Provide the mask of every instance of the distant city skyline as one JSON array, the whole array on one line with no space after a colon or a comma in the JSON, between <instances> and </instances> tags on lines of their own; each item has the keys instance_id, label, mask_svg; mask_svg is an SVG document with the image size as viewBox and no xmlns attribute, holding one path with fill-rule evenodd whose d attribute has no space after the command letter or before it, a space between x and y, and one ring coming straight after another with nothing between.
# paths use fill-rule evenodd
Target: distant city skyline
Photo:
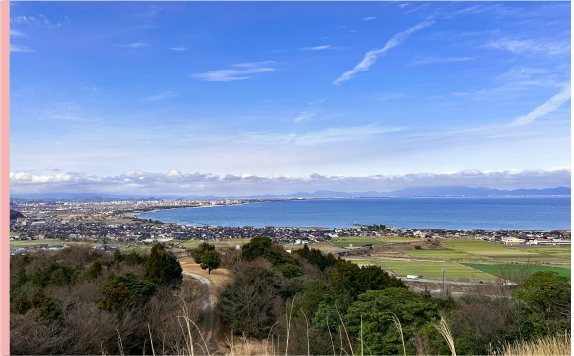
<instances>
[{"instance_id":1,"label":"distant city skyline","mask_svg":"<svg viewBox=\"0 0 574 356\"><path fill-rule=\"evenodd\" d=\"M570 2L66 2L11 2L11 189L12 193L77 192L220 195L287 194L302 191L389 191L416 186L460 185L504 189L570 187L571 135L571 47Z\"/></svg>"}]
</instances>

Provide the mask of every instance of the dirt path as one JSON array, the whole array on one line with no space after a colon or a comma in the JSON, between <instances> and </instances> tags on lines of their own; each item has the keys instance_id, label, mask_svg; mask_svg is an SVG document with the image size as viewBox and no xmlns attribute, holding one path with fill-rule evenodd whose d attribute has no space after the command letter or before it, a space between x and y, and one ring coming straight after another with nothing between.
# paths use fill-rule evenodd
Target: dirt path
<instances>
[{"instance_id":1,"label":"dirt path","mask_svg":"<svg viewBox=\"0 0 574 356\"><path fill-rule=\"evenodd\" d=\"M213 284L206 278L197 274L191 272L183 271L182 274L188 275L196 279L202 283L208 286L209 292L209 297L203 308L204 322L204 326L207 331L205 338L205 342L209 344L211 340L215 322L214 309L216 298L215 299Z\"/></svg>"},{"instance_id":2,"label":"dirt path","mask_svg":"<svg viewBox=\"0 0 574 356\"><path fill-rule=\"evenodd\" d=\"M220 268L212 271L210 273L206 270L201 269L200 265L196 263L192 258L187 257L179 259L184 274L196 279L207 286L209 291L209 297L205 304L203 309L204 321L204 329L206 330L205 341L209 343L214 333L216 336L220 327L220 321L214 310L215 305L218 299L218 295L224 287L231 279L231 271L224 268Z\"/></svg>"}]
</instances>

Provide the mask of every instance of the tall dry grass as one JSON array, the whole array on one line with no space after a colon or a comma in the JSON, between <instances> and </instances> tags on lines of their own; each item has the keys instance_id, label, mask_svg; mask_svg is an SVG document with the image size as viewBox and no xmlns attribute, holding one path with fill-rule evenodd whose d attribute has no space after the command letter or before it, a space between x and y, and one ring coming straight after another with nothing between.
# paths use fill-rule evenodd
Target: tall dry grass
<instances>
[{"instance_id":1,"label":"tall dry grass","mask_svg":"<svg viewBox=\"0 0 574 356\"><path fill-rule=\"evenodd\" d=\"M563 333L551 336L541 337L535 340L526 342L516 342L513 344L509 344L505 346L498 352L494 353L494 355L508 356L524 356L547 355L571 355L571 334L567 331Z\"/></svg>"}]
</instances>

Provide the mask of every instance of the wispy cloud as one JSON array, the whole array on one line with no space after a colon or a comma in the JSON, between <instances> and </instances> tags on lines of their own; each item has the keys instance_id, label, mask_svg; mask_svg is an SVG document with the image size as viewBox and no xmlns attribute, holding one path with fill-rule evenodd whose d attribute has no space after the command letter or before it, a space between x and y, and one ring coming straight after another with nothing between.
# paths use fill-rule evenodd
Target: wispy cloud
<instances>
[{"instance_id":1,"label":"wispy cloud","mask_svg":"<svg viewBox=\"0 0 574 356\"><path fill-rule=\"evenodd\" d=\"M148 6L143 12L137 13L136 12L135 16L144 17L152 17L158 14L162 9L162 7L160 6Z\"/></svg>"},{"instance_id":2,"label":"wispy cloud","mask_svg":"<svg viewBox=\"0 0 574 356\"><path fill-rule=\"evenodd\" d=\"M509 126L520 126L525 125L532 122L537 119L542 117L556 110L563 104L567 102L571 99L571 85L569 82L560 92L552 97L543 104L537 107L527 115L519 117L512 122Z\"/></svg>"},{"instance_id":3,"label":"wispy cloud","mask_svg":"<svg viewBox=\"0 0 574 356\"><path fill-rule=\"evenodd\" d=\"M405 12L405 14L408 14L413 12L430 5L430 3L425 3L427 4L424 4L412 9Z\"/></svg>"},{"instance_id":4,"label":"wispy cloud","mask_svg":"<svg viewBox=\"0 0 574 356\"><path fill-rule=\"evenodd\" d=\"M41 14L37 16L19 16L15 18L10 19L11 24L27 24L31 26L47 26L51 25L51 23L49 19L45 16Z\"/></svg>"},{"instance_id":5,"label":"wispy cloud","mask_svg":"<svg viewBox=\"0 0 574 356\"><path fill-rule=\"evenodd\" d=\"M473 57L442 57L444 58L438 57L416 57L411 63L411 64L416 65L421 65L434 63L453 62L458 62L472 60L475 58Z\"/></svg>"},{"instance_id":6,"label":"wispy cloud","mask_svg":"<svg viewBox=\"0 0 574 356\"><path fill-rule=\"evenodd\" d=\"M158 101L167 99L175 97L175 93L174 93L170 91L165 91L161 93L154 96L149 97L145 99L142 100L146 101Z\"/></svg>"},{"instance_id":7,"label":"wispy cloud","mask_svg":"<svg viewBox=\"0 0 574 356\"><path fill-rule=\"evenodd\" d=\"M325 98L311 102L308 103L309 106L317 105L322 103L326 101L326 98Z\"/></svg>"},{"instance_id":8,"label":"wispy cloud","mask_svg":"<svg viewBox=\"0 0 574 356\"><path fill-rule=\"evenodd\" d=\"M497 7L493 6L476 5L474 6L467 7L465 8L451 13L445 18L452 18L456 17L460 15L471 14L477 14L496 9L496 8Z\"/></svg>"},{"instance_id":9,"label":"wispy cloud","mask_svg":"<svg viewBox=\"0 0 574 356\"><path fill-rule=\"evenodd\" d=\"M319 112L316 110L312 111L309 111L301 112L299 116L293 120L295 124L301 121L305 121L309 120L317 114Z\"/></svg>"},{"instance_id":10,"label":"wispy cloud","mask_svg":"<svg viewBox=\"0 0 574 356\"><path fill-rule=\"evenodd\" d=\"M375 19L378 17L367 17L362 19L364 20L362 21L370 21Z\"/></svg>"},{"instance_id":11,"label":"wispy cloud","mask_svg":"<svg viewBox=\"0 0 574 356\"><path fill-rule=\"evenodd\" d=\"M136 49L138 48L145 47L149 46L149 44L142 42L134 42L124 45L116 45L119 47Z\"/></svg>"},{"instance_id":12,"label":"wispy cloud","mask_svg":"<svg viewBox=\"0 0 574 356\"><path fill-rule=\"evenodd\" d=\"M294 144L305 146L311 146L324 144L328 143L339 142L358 141L372 138L383 134L404 131L406 127L382 127L377 124L371 124L362 126L330 128L323 130L295 136L291 135L287 141Z\"/></svg>"},{"instance_id":13,"label":"wispy cloud","mask_svg":"<svg viewBox=\"0 0 574 356\"><path fill-rule=\"evenodd\" d=\"M10 29L10 36L17 37L25 37L27 36L23 33L19 31L12 29Z\"/></svg>"},{"instance_id":14,"label":"wispy cloud","mask_svg":"<svg viewBox=\"0 0 574 356\"><path fill-rule=\"evenodd\" d=\"M180 52L181 51L185 51L187 50L186 47L175 47L171 48L168 48L171 50Z\"/></svg>"},{"instance_id":15,"label":"wispy cloud","mask_svg":"<svg viewBox=\"0 0 574 356\"><path fill-rule=\"evenodd\" d=\"M412 32L431 26L435 21L429 20L418 24L402 32L398 33L390 39L382 49L372 50L366 53L364 59L351 70L344 73L332 83L337 86L342 82L350 79L358 72L368 70L376 61L378 56L383 54L387 51L399 45L407 39Z\"/></svg>"},{"instance_id":16,"label":"wispy cloud","mask_svg":"<svg viewBox=\"0 0 574 356\"><path fill-rule=\"evenodd\" d=\"M26 46L22 46L13 44L10 44L10 52L36 52Z\"/></svg>"},{"instance_id":17,"label":"wispy cloud","mask_svg":"<svg viewBox=\"0 0 574 356\"><path fill-rule=\"evenodd\" d=\"M329 45L320 45L322 46L310 47L300 48L300 50L316 51L320 50L333 49L344 49L344 47L337 47Z\"/></svg>"},{"instance_id":18,"label":"wispy cloud","mask_svg":"<svg viewBox=\"0 0 574 356\"><path fill-rule=\"evenodd\" d=\"M551 39L527 40L518 40L506 38L503 38L496 41L488 42L487 47L498 49L507 50L516 53L535 53L549 55L553 55L570 54L570 42L568 41L557 42Z\"/></svg>"},{"instance_id":19,"label":"wispy cloud","mask_svg":"<svg viewBox=\"0 0 574 356\"><path fill-rule=\"evenodd\" d=\"M242 80L252 78L254 74L277 71L270 66L276 63L272 61L265 61L263 62L245 63L233 65L234 69L221 70L202 73L193 74L192 77L201 79L205 81L227 81Z\"/></svg>"},{"instance_id":20,"label":"wispy cloud","mask_svg":"<svg viewBox=\"0 0 574 356\"><path fill-rule=\"evenodd\" d=\"M411 4L408 3L404 3L397 5L401 8L403 8Z\"/></svg>"}]
</instances>

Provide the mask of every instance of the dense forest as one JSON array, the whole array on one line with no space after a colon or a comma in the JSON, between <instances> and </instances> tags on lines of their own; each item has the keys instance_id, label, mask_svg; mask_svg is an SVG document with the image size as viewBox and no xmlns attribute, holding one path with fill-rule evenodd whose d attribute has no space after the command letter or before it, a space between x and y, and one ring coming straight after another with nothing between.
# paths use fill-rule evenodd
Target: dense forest
<instances>
[{"instance_id":1,"label":"dense forest","mask_svg":"<svg viewBox=\"0 0 574 356\"><path fill-rule=\"evenodd\" d=\"M218 292L216 315L221 327L209 345L202 338L205 333L201 312L209 293L205 286L192 279L183 279L181 266L173 254L157 243L149 254L117 252L113 254L82 247L73 247L59 251L11 257L11 354L188 354L225 353L231 337L265 343L274 354L308 355L452 354L454 348L457 354L492 354L509 342L534 340L541 336L560 334L570 330L570 280L551 272L539 272L521 277L514 286L502 285L497 293L470 293L456 300L447 295L433 296L428 291L416 293L377 266L360 266L306 246L291 254L265 237L255 237L240 250L230 249L216 250L206 242L190 253L206 269L226 268L232 272L232 280Z\"/></svg>"}]
</instances>

